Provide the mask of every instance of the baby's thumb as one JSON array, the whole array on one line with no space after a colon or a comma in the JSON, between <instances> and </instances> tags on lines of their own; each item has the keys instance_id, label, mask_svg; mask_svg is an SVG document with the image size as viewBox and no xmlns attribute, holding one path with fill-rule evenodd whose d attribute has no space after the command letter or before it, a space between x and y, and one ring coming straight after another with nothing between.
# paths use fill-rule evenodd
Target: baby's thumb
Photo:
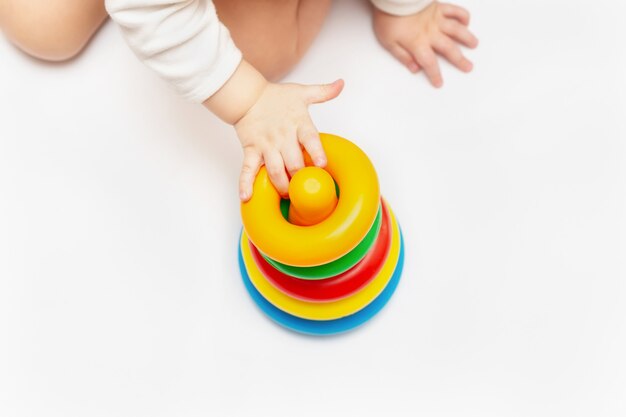
<instances>
[{"instance_id":1,"label":"baby's thumb","mask_svg":"<svg viewBox=\"0 0 626 417\"><path fill-rule=\"evenodd\" d=\"M339 79L330 84L315 85L305 86L305 93L307 97L307 101L311 104L322 103L333 99L339 95L342 90L344 86L344 81L341 79Z\"/></svg>"}]
</instances>

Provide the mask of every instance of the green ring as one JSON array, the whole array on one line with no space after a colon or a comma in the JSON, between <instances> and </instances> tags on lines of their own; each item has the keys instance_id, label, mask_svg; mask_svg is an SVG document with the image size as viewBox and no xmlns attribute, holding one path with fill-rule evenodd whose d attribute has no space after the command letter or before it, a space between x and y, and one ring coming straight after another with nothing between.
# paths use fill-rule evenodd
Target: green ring
<instances>
[{"instance_id":1,"label":"green ring","mask_svg":"<svg viewBox=\"0 0 626 417\"><path fill-rule=\"evenodd\" d=\"M368 253L378 236L382 221L382 211L380 206L372 226L366 235L356 247L346 254L339 258L329 263L311 267L300 267L283 264L268 257L264 254L261 255L276 269L288 275L298 278L308 280L319 280L333 277L342 273L348 270L361 260ZM282 200L281 207L283 214L288 212L288 200Z\"/></svg>"}]
</instances>

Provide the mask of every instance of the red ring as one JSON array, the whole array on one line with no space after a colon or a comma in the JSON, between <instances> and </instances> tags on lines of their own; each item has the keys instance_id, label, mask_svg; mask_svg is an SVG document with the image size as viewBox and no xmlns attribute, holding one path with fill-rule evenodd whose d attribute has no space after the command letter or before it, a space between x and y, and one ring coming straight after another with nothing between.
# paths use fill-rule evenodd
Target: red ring
<instances>
[{"instance_id":1,"label":"red ring","mask_svg":"<svg viewBox=\"0 0 626 417\"><path fill-rule=\"evenodd\" d=\"M344 298L358 291L373 279L380 271L387 257L391 244L392 233L388 210L383 202L383 217L378 237L373 247L360 262L347 271L334 277L318 280L304 280L287 275L273 268L263 257L255 246L249 241L250 246L254 260L265 278L276 288L291 297L310 302L329 302Z\"/></svg>"}]
</instances>

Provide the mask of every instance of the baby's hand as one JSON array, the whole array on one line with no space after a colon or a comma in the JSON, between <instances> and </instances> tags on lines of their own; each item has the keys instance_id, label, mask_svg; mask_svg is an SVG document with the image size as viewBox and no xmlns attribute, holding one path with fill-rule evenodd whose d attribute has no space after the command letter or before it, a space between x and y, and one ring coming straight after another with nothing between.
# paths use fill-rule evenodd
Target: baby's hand
<instances>
[{"instance_id":1,"label":"baby's hand","mask_svg":"<svg viewBox=\"0 0 626 417\"><path fill-rule=\"evenodd\" d=\"M240 180L240 197L243 202L252 196L252 186L256 175L260 167L265 164L270 179L281 196L287 197L289 181L287 173L291 176L304 166L302 147L307 151L316 166L322 167L326 166L326 157L320 141L319 134L310 117L308 110L310 104L322 103L337 97L343 87L343 81L339 80L327 85L267 84L256 102L244 116L234 125L244 151L244 157Z\"/></svg>"},{"instance_id":2,"label":"baby's hand","mask_svg":"<svg viewBox=\"0 0 626 417\"><path fill-rule=\"evenodd\" d=\"M468 30L469 14L464 8L449 4L434 2L418 13L406 16L394 16L375 9L373 22L376 35L381 44L413 73L423 69L433 86L440 87L443 83L436 55L441 55L460 70L466 72L471 71L473 65L461 52L459 44L472 48L477 47L478 39Z\"/></svg>"},{"instance_id":3,"label":"baby's hand","mask_svg":"<svg viewBox=\"0 0 626 417\"><path fill-rule=\"evenodd\" d=\"M244 157L239 184L239 193L241 201L248 201L252 195L252 187L257 173L261 166L265 164L271 181L281 196L287 197L289 181L287 174L292 175L304 166L302 147L307 151L316 166L323 167L326 163L326 157L320 141L319 135L309 115L308 106L330 100L338 96L344 85L342 79L326 85L271 84L251 65L243 60L233 75L220 89L208 99L203 104L224 121L234 126L244 151Z\"/></svg>"}]
</instances>

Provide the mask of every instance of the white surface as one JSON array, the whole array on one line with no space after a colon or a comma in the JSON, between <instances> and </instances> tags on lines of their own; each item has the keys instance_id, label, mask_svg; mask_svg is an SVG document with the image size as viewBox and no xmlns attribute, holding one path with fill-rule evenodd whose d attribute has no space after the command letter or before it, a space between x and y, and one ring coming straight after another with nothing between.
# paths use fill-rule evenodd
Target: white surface
<instances>
[{"instance_id":1,"label":"white surface","mask_svg":"<svg viewBox=\"0 0 626 417\"><path fill-rule=\"evenodd\" d=\"M106 25L78 61L53 67L29 60L2 40L0 49L0 416L360 416L623 416L626 412L626 152L625 5L615 1L466 1L473 14L473 27L482 44L470 55L477 65L469 77L444 67L445 87L437 92L419 76L412 76L374 43L365 4L338 1L317 43L289 79L300 82L321 82L344 76L347 86L340 99L312 110L319 129L344 135L360 144L375 162L385 194L402 223L408 249L404 279L388 307L367 326L345 336L323 339L304 338L276 327L255 308L239 280L235 249L240 225L236 187L241 155L233 132L202 109L182 101L135 60L112 24Z\"/></svg>"}]
</instances>

